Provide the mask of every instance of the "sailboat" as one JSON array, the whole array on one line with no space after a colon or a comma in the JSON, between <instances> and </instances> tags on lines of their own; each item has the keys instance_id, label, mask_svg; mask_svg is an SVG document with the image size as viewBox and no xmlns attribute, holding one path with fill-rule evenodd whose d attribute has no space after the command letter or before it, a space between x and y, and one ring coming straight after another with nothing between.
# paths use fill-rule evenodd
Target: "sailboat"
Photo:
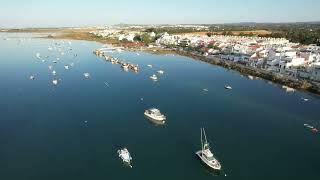
<instances>
[{"instance_id":1,"label":"sailboat","mask_svg":"<svg viewBox=\"0 0 320 180\"><path fill-rule=\"evenodd\" d=\"M217 160L213 154L210 149L209 142L208 144L204 128L201 128L201 150L197 151L196 153L198 156L206 165L214 170L221 170L221 165L219 161Z\"/></svg>"}]
</instances>

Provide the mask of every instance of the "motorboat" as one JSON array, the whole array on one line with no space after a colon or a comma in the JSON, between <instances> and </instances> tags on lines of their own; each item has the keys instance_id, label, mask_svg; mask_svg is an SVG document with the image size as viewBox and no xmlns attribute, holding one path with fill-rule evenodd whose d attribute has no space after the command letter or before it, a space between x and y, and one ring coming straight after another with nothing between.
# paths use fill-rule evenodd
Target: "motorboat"
<instances>
[{"instance_id":1,"label":"motorboat","mask_svg":"<svg viewBox=\"0 0 320 180\"><path fill-rule=\"evenodd\" d=\"M36 77L32 75L28 78L31 80L34 80L35 78Z\"/></svg>"},{"instance_id":2,"label":"motorboat","mask_svg":"<svg viewBox=\"0 0 320 180\"><path fill-rule=\"evenodd\" d=\"M160 74L164 74L164 71L162 70L156 71Z\"/></svg>"},{"instance_id":3,"label":"motorboat","mask_svg":"<svg viewBox=\"0 0 320 180\"><path fill-rule=\"evenodd\" d=\"M150 108L152 109L145 110L144 115L150 119L157 122L164 123L165 123L166 117L166 116L161 113L159 109L154 108Z\"/></svg>"},{"instance_id":4,"label":"motorboat","mask_svg":"<svg viewBox=\"0 0 320 180\"><path fill-rule=\"evenodd\" d=\"M225 85L224 88L228 90L232 90L232 87L228 85Z\"/></svg>"},{"instance_id":5,"label":"motorboat","mask_svg":"<svg viewBox=\"0 0 320 180\"><path fill-rule=\"evenodd\" d=\"M158 79L156 75L154 74L151 76L150 77L151 79L155 81L159 80Z\"/></svg>"},{"instance_id":6,"label":"motorboat","mask_svg":"<svg viewBox=\"0 0 320 180\"><path fill-rule=\"evenodd\" d=\"M128 70L129 66L127 63L124 63L123 62L122 67L124 70Z\"/></svg>"},{"instance_id":7,"label":"motorboat","mask_svg":"<svg viewBox=\"0 0 320 180\"><path fill-rule=\"evenodd\" d=\"M209 144L207 141L207 140L204 128L201 128L201 150L197 151L196 154L201 160L204 163L209 167L213 169L214 170L221 170L221 166L220 162L216 159L213 153L211 152Z\"/></svg>"},{"instance_id":8,"label":"motorboat","mask_svg":"<svg viewBox=\"0 0 320 180\"><path fill-rule=\"evenodd\" d=\"M119 156L125 164L127 164L131 169L132 167L131 163L132 159L132 158L127 148L123 148L117 151L117 152Z\"/></svg>"},{"instance_id":9,"label":"motorboat","mask_svg":"<svg viewBox=\"0 0 320 180\"><path fill-rule=\"evenodd\" d=\"M85 73L83 74L86 79L89 79L90 78L90 74L89 73Z\"/></svg>"},{"instance_id":10,"label":"motorboat","mask_svg":"<svg viewBox=\"0 0 320 180\"><path fill-rule=\"evenodd\" d=\"M138 72L139 71L139 67L137 66L133 66L132 70L133 68L133 71Z\"/></svg>"},{"instance_id":11,"label":"motorboat","mask_svg":"<svg viewBox=\"0 0 320 180\"><path fill-rule=\"evenodd\" d=\"M313 126L312 126L308 124L304 124L304 128L305 127L309 129L314 133L317 133L318 131L318 129Z\"/></svg>"},{"instance_id":12,"label":"motorboat","mask_svg":"<svg viewBox=\"0 0 320 180\"><path fill-rule=\"evenodd\" d=\"M56 79L52 80L53 85L58 85L58 81L59 80Z\"/></svg>"},{"instance_id":13,"label":"motorboat","mask_svg":"<svg viewBox=\"0 0 320 180\"><path fill-rule=\"evenodd\" d=\"M146 65L151 68L152 68L152 65L148 64L150 65Z\"/></svg>"},{"instance_id":14,"label":"motorboat","mask_svg":"<svg viewBox=\"0 0 320 180\"><path fill-rule=\"evenodd\" d=\"M56 75L56 71L54 69L52 72L53 75Z\"/></svg>"},{"instance_id":15,"label":"motorboat","mask_svg":"<svg viewBox=\"0 0 320 180\"><path fill-rule=\"evenodd\" d=\"M41 59L41 57L40 53L36 53L36 57L39 59Z\"/></svg>"},{"instance_id":16,"label":"motorboat","mask_svg":"<svg viewBox=\"0 0 320 180\"><path fill-rule=\"evenodd\" d=\"M69 66L67 65L66 65L63 67L67 70L69 70Z\"/></svg>"}]
</instances>

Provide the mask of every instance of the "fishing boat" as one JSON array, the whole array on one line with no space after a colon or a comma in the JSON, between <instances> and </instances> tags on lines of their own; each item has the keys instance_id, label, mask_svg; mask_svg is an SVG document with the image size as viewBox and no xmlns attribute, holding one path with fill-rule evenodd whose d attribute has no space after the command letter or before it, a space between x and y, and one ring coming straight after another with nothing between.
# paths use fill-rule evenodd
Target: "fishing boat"
<instances>
[{"instance_id":1,"label":"fishing boat","mask_svg":"<svg viewBox=\"0 0 320 180\"><path fill-rule=\"evenodd\" d=\"M164 124L166 119L166 116L161 113L159 109L154 108L150 108L152 109L145 110L144 114L146 117L154 122Z\"/></svg>"},{"instance_id":2,"label":"fishing boat","mask_svg":"<svg viewBox=\"0 0 320 180\"><path fill-rule=\"evenodd\" d=\"M198 157L202 160L202 162L206 164L206 165L214 170L221 170L221 165L219 161L217 160L213 154L210 149L209 142L208 144L204 128L201 128L201 150L197 151L196 153Z\"/></svg>"},{"instance_id":3,"label":"fishing boat","mask_svg":"<svg viewBox=\"0 0 320 180\"><path fill-rule=\"evenodd\" d=\"M228 85L225 85L224 88L228 90L232 90L232 87Z\"/></svg>"},{"instance_id":4,"label":"fishing boat","mask_svg":"<svg viewBox=\"0 0 320 180\"><path fill-rule=\"evenodd\" d=\"M156 75L154 73L151 77L150 75L150 79L154 80L155 81L159 80L158 79Z\"/></svg>"},{"instance_id":5,"label":"fishing boat","mask_svg":"<svg viewBox=\"0 0 320 180\"><path fill-rule=\"evenodd\" d=\"M132 159L132 158L128 150L126 149L128 148L123 148L117 151L117 152L119 156L125 164L127 164L131 169L132 167L131 163Z\"/></svg>"}]
</instances>

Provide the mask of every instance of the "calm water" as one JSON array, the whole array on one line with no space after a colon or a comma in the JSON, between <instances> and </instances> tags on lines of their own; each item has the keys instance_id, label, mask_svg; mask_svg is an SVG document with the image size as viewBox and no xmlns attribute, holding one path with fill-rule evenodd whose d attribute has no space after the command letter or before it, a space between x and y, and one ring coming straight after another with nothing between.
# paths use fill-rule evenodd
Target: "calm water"
<instances>
[{"instance_id":1,"label":"calm water","mask_svg":"<svg viewBox=\"0 0 320 180\"><path fill-rule=\"evenodd\" d=\"M65 48L69 46L73 49L63 56L56 51L48 51L48 46L55 44L52 40L29 38L18 41L22 37L31 37L25 34L1 34L0 39L0 173L0 180L53 180L148 179L190 179L194 180L217 179L247 180L266 179L320 179L320 134L313 134L302 125L306 122L320 129L320 98L303 92L287 93L279 86L260 80L249 80L235 72L184 57L170 55L166 56L141 53L139 57L135 52L112 53L112 55L140 65L141 73L124 72L119 65L114 65L95 56L92 52L95 48L100 48L101 44L82 41L72 41L71 45L57 41ZM200 127L205 127L214 152L222 164L224 170L220 175L209 171L194 154L200 147ZM144 108L158 107L168 118L166 126L156 126L143 117ZM133 169L123 166L116 152L122 146L127 146L133 157ZM53 86L51 82L54 77L47 67L52 64L57 72L56 78L62 78L58 86ZM157 83L152 82L148 77L161 68L166 72L160 77ZM35 57L37 51L43 56L49 56L44 63ZM233 90L227 91L222 87L226 84L232 84ZM72 62L75 66L66 71L63 66ZM92 77L86 81L82 75L88 71ZM51 62L59 56L60 60L56 65ZM29 80L29 75L35 75L35 81ZM301 97L309 98L308 102L301 101ZM152 64L154 68L148 68L146 64ZM207 93L203 92L204 88L209 89ZM10 36L9 40L2 39Z\"/></svg>"}]
</instances>

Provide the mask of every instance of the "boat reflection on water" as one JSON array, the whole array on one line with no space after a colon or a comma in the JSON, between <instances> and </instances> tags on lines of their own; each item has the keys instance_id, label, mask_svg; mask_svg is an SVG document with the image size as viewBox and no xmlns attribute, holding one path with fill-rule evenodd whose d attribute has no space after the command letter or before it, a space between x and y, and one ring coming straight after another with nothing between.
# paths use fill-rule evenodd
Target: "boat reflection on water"
<instances>
[{"instance_id":1,"label":"boat reflection on water","mask_svg":"<svg viewBox=\"0 0 320 180\"><path fill-rule=\"evenodd\" d=\"M210 174L208 175L215 176L228 176L222 171L224 170L216 170L211 168L204 164L201 164L201 170L200 168L201 173Z\"/></svg>"}]
</instances>

